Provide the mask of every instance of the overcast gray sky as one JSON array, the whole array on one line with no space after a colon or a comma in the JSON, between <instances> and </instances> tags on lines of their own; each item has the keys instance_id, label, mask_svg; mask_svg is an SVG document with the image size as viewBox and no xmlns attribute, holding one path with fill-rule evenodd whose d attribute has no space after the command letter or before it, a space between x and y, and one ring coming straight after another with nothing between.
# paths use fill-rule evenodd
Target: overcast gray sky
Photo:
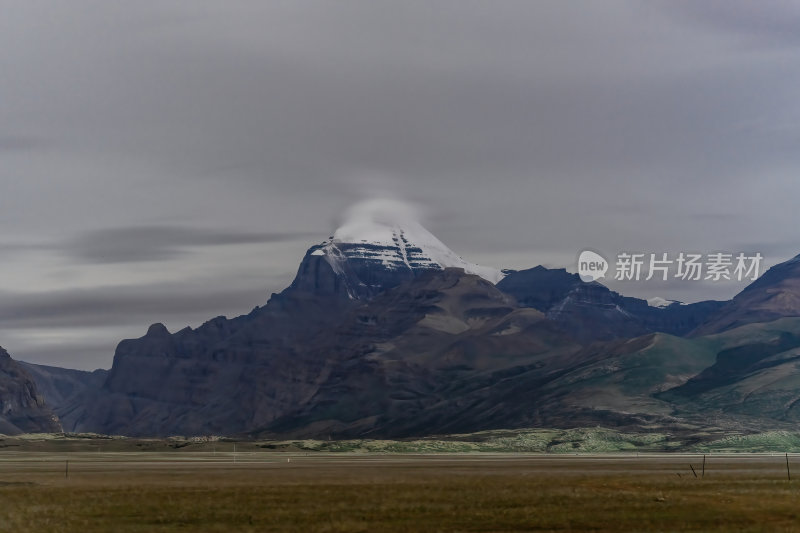
<instances>
[{"instance_id":1,"label":"overcast gray sky","mask_svg":"<svg viewBox=\"0 0 800 533\"><path fill-rule=\"evenodd\" d=\"M328 236L349 204L374 196L405 199L423 209L425 226L467 260L498 267L524 268L542 264L573 269L577 252L586 247L605 252L760 251L771 265L800 253L797 200L800 196L800 6L794 1L564 1L377 0L349 1L142 0L137 2L0 0L0 343L19 359L78 368L109 367L118 340L142 335L151 322L163 322L173 331L218 316L243 314L289 284L305 249ZM732 297L743 284L631 283L613 286L626 294L695 300Z\"/></svg>"}]
</instances>

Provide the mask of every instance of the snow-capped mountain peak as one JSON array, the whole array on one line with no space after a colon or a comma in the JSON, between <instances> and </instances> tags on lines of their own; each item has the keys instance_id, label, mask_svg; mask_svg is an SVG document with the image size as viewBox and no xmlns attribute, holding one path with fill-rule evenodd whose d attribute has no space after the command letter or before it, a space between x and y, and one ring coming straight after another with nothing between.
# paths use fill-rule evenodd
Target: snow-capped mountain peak
<instances>
[{"instance_id":1,"label":"snow-capped mountain peak","mask_svg":"<svg viewBox=\"0 0 800 533\"><path fill-rule=\"evenodd\" d=\"M450 249L417 221L405 204L382 200L364 202L351 209L345 222L325 241L309 249L299 270L293 286L316 292L332 293L352 299L368 299L385 290L411 280L426 271L455 267L495 283L504 277L504 273L497 269L474 264L466 261Z\"/></svg>"},{"instance_id":2,"label":"snow-capped mountain peak","mask_svg":"<svg viewBox=\"0 0 800 533\"><path fill-rule=\"evenodd\" d=\"M355 205L348 213L346 221L327 240L308 249L292 286L319 294L324 293L352 299L369 299L381 292L411 280L424 272L454 267L479 276L492 283L497 283L506 275L500 270L467 262L417 222L413 209L406 204L390 200L372 200Z\"/></svg>"},{"instance_id":3,"label":"snow-capped mountain peak","mask_svg":"<svg viewBox=\"0 0 800 533\"><path fill-rule=\"evenodd\" d=\"M325 254L334 247L344 252L348 259L360 259L378 262L384 267L391 269L404 268L412 270L435 270L451 267L463 268L465 272L478 275L495 284L504 276L500 270L467 262L449 248L420 224L412 220L385 222L373 219L352 221L340 227L324 245ZM337 253L330 256L337 257Z\"/></svg>"}]
</instances>

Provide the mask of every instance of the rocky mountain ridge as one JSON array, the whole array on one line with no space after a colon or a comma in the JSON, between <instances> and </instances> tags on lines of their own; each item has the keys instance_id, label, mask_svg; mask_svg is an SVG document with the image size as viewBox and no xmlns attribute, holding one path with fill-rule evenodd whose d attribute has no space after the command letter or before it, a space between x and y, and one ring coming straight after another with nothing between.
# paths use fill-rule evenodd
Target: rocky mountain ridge
<instances>
[{"instance_id":1,"label":"rocky mountain ridge","mask_svg":"<svg viewBox=\"0 0 800 533\"><path fill-rule=\"evenodd\" d=\"M0 347L0 434L12 435L29 432L55 432L60 431L61 427L56 416L46 404L44 397L39 392L37 386L30 374L17 361L13 360L6 350Z\"/></svg>"},{"instance_id":2,"label":"rocky mountain ridge","mask_svg":"<svg viewBox=\"0 0 800 533\"><path fill-rule=\"evenodd\" d=\"M788 427L794 419L800 380L796 352L800 347L800 322L791 318L800 315L800 260L776 266L731 301L655 307L642 300L623 296L596 282L587 283L562 269L537 268L502 272L468 263L420 227L359 223L308 249L291 285L246 315L230 319L222 317L172 333L156 322L142 338L121 341L108 374L66 374L53 368L27 367L57 411L64 430L142 436L217 434L266 437L404 437L505 428L601 426L634 429L658 427L668 431L714 425L720 431L731 429L754 431ZM44 408L40 396L29 395L26 406Z\"/></svg>"}]
</instances>

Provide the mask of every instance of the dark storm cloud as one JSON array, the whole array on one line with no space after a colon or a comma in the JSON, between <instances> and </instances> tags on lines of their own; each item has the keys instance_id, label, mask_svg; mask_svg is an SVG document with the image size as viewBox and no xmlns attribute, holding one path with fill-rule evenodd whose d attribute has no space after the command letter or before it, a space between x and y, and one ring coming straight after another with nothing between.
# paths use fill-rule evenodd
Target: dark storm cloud
<instances>
[{"instance_id":1,"label":"dark storm cloud","mask_svg":"<svg viewBox=\"0 0 800 533\"><path fill-rule=\"evenodd\" d=\"M31 362L82 369L109 368L115 348L121 339L142 337L150 323L163 322L173 332L188 326L196 327L214 317L225 314L230 317L238 316L266 303L270 296L270 290L259 288L264 285L278 287L285 283L283 279L266 274L256 280L239 280L234 283L224 280L201 280L193 279L177 283L159 283L148 285L125 285L40 292L14 291L0 291L0 342L14 357Z\"/></svg>"},{"instance_id":2,"label":"dark storm cloud","mask_svg":"<svg viewBox=\"0 0 800 533\"><path fill-rule=\"evenodd\" d=\"M241 244L265 244L317 237L317 235L299 232L254 233L250 232L225 232L205 229L171 226L148 226L141 227L104 229L87 232L63 247L63 251L84 262L97 264L102 263L122 263L144 261L166 260L187 253L192 249L213 246L225 246Z\"/></svg>"},{"instance_id":3,"label":"dark storm cloud","mask_svg":"<svg viewBox=\"0 0 800 533\"><path fill-rule=\"evenodd\" d=\"M181 318L191 316L197 319L210 318L217 315L220 309L233 308L241 309L243 313L255 306L266 303L270 295L253 288L233 290L229 288L215 288L209 284L187 283L183 284L157 284L146 286L116 286L91 289L79 289L52 291L41 293L0 291L0 324L6 329L73 328L116 326L135 323L167 322L183 326L189 324Z\"/></svg>"}]
</instances>

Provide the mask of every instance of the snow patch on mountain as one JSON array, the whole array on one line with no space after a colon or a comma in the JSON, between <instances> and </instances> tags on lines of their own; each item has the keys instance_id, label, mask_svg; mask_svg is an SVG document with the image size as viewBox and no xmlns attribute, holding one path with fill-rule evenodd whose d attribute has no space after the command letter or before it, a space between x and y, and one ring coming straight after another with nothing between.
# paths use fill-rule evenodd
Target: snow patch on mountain
<instances>
[{"instance_id":1,"label":"snow patch on mountain","mask_svg":"<svg viewBox=\"0 0 800 533\"><path fill-rule=\"evenodd\" d=\"M411 270L436 270L451 267L463 268L465 272L477 275L495 284L506 275L498 269L479 265L465 261L415 220L414 215L405 203L386 200L372 200L358 204L351 209L344 224L313 253L319 255L321 249L335 270L342 258L374 261L389 269L407 268Z\"/></svg>"},{"instance_id":2,"label":"snow patch on mountain","mask_svg":"<svg viewBox=\"0 0 800 533\"><path fill-rule=\"evenodd\" d=\"M664 308L669 306L675 303L678 303L682 305L686 305L684 303L677 300L673 300L665 299L661 297L654 297L647 299L648 306L659 308Z\"/></svg>"}]
</instances>

